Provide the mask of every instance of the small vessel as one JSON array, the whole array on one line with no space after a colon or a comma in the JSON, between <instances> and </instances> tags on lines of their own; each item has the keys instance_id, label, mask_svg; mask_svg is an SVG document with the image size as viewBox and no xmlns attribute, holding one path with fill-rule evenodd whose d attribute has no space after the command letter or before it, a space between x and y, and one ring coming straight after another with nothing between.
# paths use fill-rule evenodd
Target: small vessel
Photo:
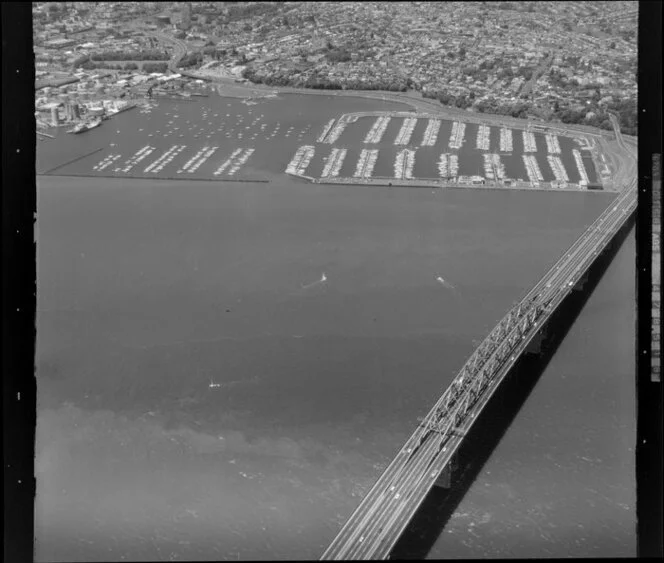
<instances>
[{"instance_id":1,"label":"small vessel","mask_svg":"<svg viewBox=\"0 0 664 563\"><path fill-rule=\"evenodd\" d=\"M98 117L90 121L81 123L77 125L72 129L67 131L67 133L77 134L85 132L97 127L102 124L102 119Z\"/></svg>"}]
</instances>

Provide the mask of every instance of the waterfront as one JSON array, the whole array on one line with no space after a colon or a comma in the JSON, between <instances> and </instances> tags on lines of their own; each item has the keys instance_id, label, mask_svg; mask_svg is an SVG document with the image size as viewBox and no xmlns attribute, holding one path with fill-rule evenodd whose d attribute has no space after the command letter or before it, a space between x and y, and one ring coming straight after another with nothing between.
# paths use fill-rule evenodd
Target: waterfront
<instances>
[{"instance_id":1,"label":"waterfront","mask_svg":"<svg viewBox=\"0 0 664 563\"><path fill-rule=\"evenodd\" d=\"M463 176L485 176L481 151L476 147L479 125L475 123L464 124L460 140L452 147L451 133L457 122L442 118L437 138L426 146L420 146L429 120L423 113L419 119L397 116L391 118L379 142L365 143L376 116L365 116L338 128L338 135L330 134L325 142L318 142L328 122L354 110L392 112L408 110L407 104L354 97L289 94L251 99L221 97L214 94L187 102L153 101L146 107L125 112L103 123L102 127L79 135L64 135L62 130L56 131L56 140L40 142L37 172L64 175L84 175L132 178L250 180L262 180L283 172L298 148L315 143L315 152L305 174L320 178L332 151L345 149L346 155L335 175L351 178L362 150L368 147L378 149L375 176L394 177L394 162L405 145L415 152L415 176L421 178L439 178L436 163L441 153L455 153L459 159L459 174ZM502 158L507 178L530 180L521 155L529 150L541 172L540 182L554 181L554 173L547 159L547 144L542 133L532 134L532 147L524 144L524 131L508 129L514 135L513 150L500 151L500 127L494 121L488 129L487 147ZM559 136L561 165L574 185L582 179L572 152L577 145L570 137ZM595 166L588 150L580 154L586 180L597 181ZM412 128L399 139L401 129L410 119ZM240 151L248 151L244 158L237 155Z\"/></svg>"},{"instance_id":2,"label":"waterfront","mask_svg":"<svg viewBox=\"0 0 664 563\"><path fill-rule=\"evenodd\" d=\"M38 478L37 559L83 560L156 559L317 558L414 426L482 337L610 201L611 195L368 188L312 185L283 179L270 184L183 182L39 177L38 263L39 289L38 347L39 417L36 466ZM629 486L631 453L623 450L624 441L611 454L624 465L597 492L613 500L616 487ZM625 510L617 507L613 534L628 538ZM499 483L525 484L514 464ZM604 297L607 302L627 299L624 285ZM611 332L609 318L597 317L597 333ZM588 478L592 469L579 460L578 471ZM618 322L623 324L624 310L610 309ZM583 489L581 479L569 487L578 496ZM525 556L541 553L530 543ZM598 349L588 360L608 357ZM616 406L606 403L605 414L616 413ZM629 421L629 404L618 409ZM621 272L634 264L622 258ZM442 275L452 287L435 283ZM632 361L613 347L624 363ZM576 449L565 455L585 456Z\"/></svg>"}]
</instances>

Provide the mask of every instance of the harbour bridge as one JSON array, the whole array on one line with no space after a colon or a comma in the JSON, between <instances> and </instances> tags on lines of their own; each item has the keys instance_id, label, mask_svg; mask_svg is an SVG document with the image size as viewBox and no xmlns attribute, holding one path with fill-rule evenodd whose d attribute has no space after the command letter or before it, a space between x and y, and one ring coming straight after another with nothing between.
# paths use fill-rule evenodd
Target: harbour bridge
<instances>
[{"instance_id":1,"label":"harbour bridge","mask_svg":"<svg viewBox=\"0 0 664 563\"><path fill-rule=\"evenodd\" d=\"M421 422L322 555L321 559L387 559L399 539L433 486L450 487L456 454L472 426L522 354L539 352L551 317L572 292L580 290L587 280L590 268L634 214L637 206L637 190L635 177L541 279L500 321L465 363L452 382ZM634 160L634 147L625 144L615 120L614 125L618 146Z\"/></svg>"}]
</instances>

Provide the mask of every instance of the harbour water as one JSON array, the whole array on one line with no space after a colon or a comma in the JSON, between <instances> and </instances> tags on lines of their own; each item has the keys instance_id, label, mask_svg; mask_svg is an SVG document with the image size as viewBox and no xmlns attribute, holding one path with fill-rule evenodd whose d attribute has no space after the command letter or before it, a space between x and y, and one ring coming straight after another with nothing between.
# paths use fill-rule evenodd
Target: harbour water
<instances>
[{"instance_id":1,"label":"harbour water","mask_svg":"<svg viewBox=\"0 0 664 563\"><path fill-rule=\"evenodd\" d=\"M192 102L162 101L117 115L95 130L78 135L65 135L62 129L56 132L57 140L40 142L37 163L38 172L68 175L186 179L256 180L283 173L287 163L301 146L314 144L329 121L346 113L362 111L405 111L411 108L404 104L352 97L282 94L277 97L251 100L213 96ZM379 143L364 144L365 139L377 117L362 117L342 128L334 143L317 143L316 152L305 174L319 178L332 150L347 150L347 155L338 173L342 177L352 177L360 153L368 146L379 150L375 171L376 176L393 177L395 156L407 145L410 150L416 150L416 177L438 178L436 163L442 151L459 155L459 175L485 175L481 150L475 147L479 125L472 123L466 125L461 146L453 149L449 146L453 122L443 118L436 142L429 146L420 146L429 119L416 119L412 135L405 135L402 144L395 144L402 127L410 118L392 117ZM523 131L514 129L513 151L500 153L508 178L528 180L522 157L524 150ZM579 147L571 138L560 136L561 162L572 183L581 179L571 150ZM547 147L544 134L536 133L534 156L545 182L553 180L555 176L547 159ZM596 172L588 151L581 151L583 166L591 182L596 180ZM500 152L499 127L495 125L490 128L489 148L496 153ZM251 154L236 167L225 164L234 152L251 150Z\"/></svg>"},{"instance_id":2,"label":"harbour water","mask_svg":"<svg viewBox=\"0 0 664 563\"><path fill-rule=\"evenodd\" d=\"M485 334L611 201L611 194L447 190L315 185L281 176L268 183L183 181L44 176L38 177L38 421L36 451L36 557L39 561L316 559L409 434ZM540 556L544 545L554 555L634 554L633 436L633 237L628 239L517 419L431 553L432 557Z\"/></svg>"}]
</instances>

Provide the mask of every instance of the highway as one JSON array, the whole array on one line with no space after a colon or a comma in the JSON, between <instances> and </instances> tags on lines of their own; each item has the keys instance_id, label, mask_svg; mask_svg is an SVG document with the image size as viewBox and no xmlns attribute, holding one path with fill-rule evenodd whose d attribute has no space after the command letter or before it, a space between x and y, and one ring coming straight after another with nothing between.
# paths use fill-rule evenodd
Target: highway
<instances>
[{"instance_id":1,"label":"highway","mask_svg":"<svg viewBox=\"0 0 664 563\"><path fill-rule=\"evenodd\" d=\"M184 42L173 37L158 33L146 33L146 34L164 42L170 43L175 47L175 51L169 62L169 68L172 72L177 73L177 65L182 58L187 54L187 46Z\"/></svg>"},{"instance_id":2,"label":"highway","mask_svg":"<svg viewBox=\"0 0 664 563\"><path fill-rule=\"evenodd\" d=\"M175 50L173 55L169 61L168 66L169 70L175 73L178 73L177 65L182 58L186 55L188 48L185 42L168 35L161 33L153 32L142 29L141 30L144 35L153 37L163 43L168 43L174 46ZM149 18L142 18L135 21L127 23L128 28L136 30Z\"/></svg>"}]
</instances>

